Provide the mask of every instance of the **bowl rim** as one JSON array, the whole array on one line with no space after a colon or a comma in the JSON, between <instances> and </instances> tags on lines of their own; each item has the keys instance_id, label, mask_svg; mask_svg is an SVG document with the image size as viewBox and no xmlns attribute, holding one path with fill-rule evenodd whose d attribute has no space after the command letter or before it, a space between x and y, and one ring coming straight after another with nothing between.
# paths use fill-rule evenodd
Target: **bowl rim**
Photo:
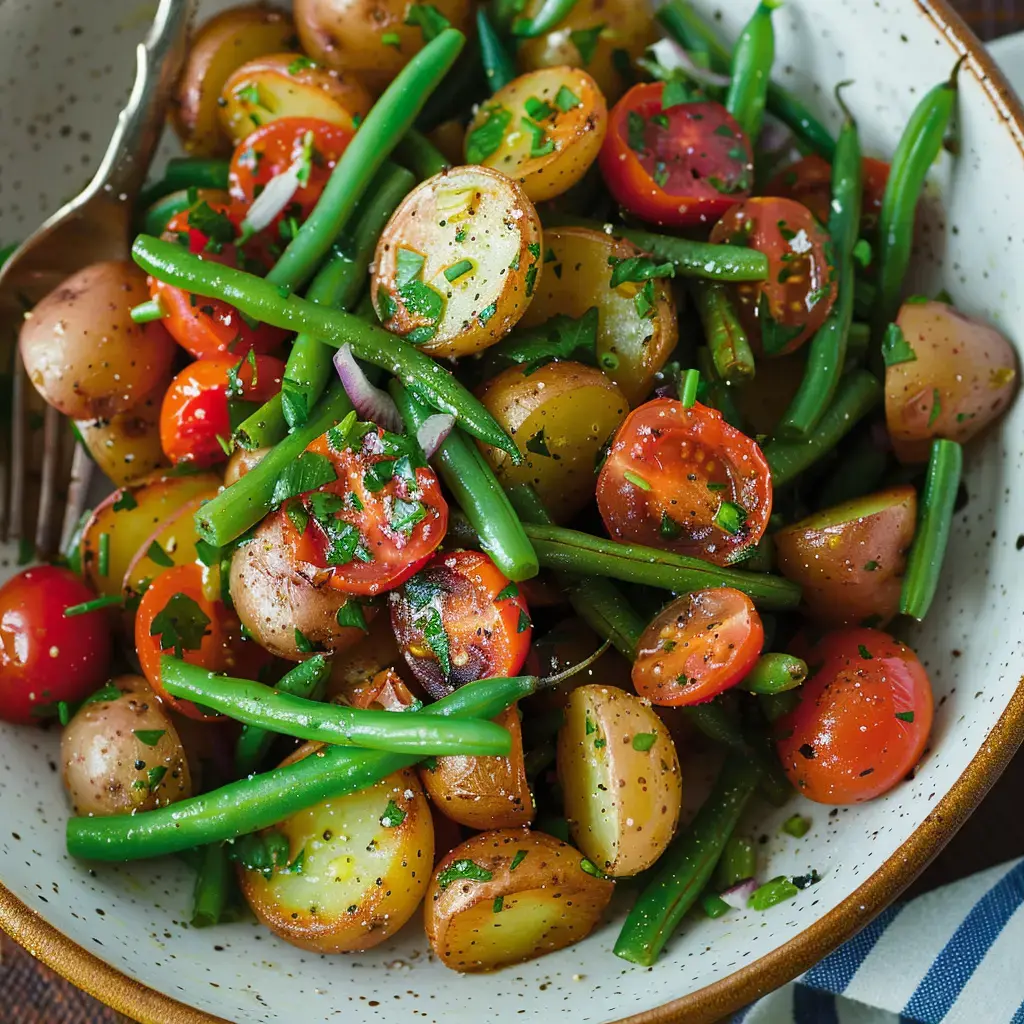
<instances>
[{"instance_id":1,"label":"bowl rim","mask_svg":"<svg viewBox=\"0 0 1024 1024\"><path fill-rule=\"evenodd\" d=\"M712 1024L798 976L855 934L900 895L948 843L991 788L1024 740L1024 675L1003 712L964 772L905 842L846 899L791 940L718 981L668 1003L618 1020L615 1024ZM76 986L140 1024L232 1024L228 1020L187 1005L124 974L66 936L0 883L0 928L35 957ZM913 0L919 9L956 54L965 57L965 69L973 74L1024 158L1024 106L983 44L947 0Z\"/></svg>"}]
</instances>

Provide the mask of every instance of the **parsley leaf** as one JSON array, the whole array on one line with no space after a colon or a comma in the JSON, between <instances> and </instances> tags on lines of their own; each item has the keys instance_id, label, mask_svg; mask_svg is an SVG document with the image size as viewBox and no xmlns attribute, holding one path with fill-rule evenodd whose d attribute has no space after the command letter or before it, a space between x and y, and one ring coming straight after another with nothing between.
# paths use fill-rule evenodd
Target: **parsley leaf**
<instances>
[{"instance_id":1,"label":"parsley leaf","mask_svg":"<svg viewBox=\"0 0 1024 1024\"><path fill-rule=\"evenodd\" d=\"M912 711L900 712L896 713L895 716L899 720L910 723L914 723L914 712Z\"/></svg>"},{"instance_id":2,"label":"parsley leaf","mask_svg":"<svg viewBox=\"0 0 1024 1024\"><path fill-rule=\"evenodd\" d=\"M564 85L562 85L555 97L555 104L561 112L565 113L582 105L580 98Z\"/></svg>"},{"instance_id":3,"label":"parsley leaf","mask_svg":"<svg viewBox=\"0 0 1024 1024\"><path fill-rule=\"evenodd\" d=\"M484 108L486 118L467 135L466 142L466 161L470 164L482 164L499 149L505 137L506 132L512 120L512 112L501 104L491 104Z\"/></svg>"},{"instance_id":4,"label":"parsley leaf","mask_svg":"<svg viewBox=\"0 0 1024 1024\"><path fill-rule=\"evenodd\" d=\"M310 58L304 55L301 55L292 60L288 66L287 70L290 75L294 75L303 70L317 67L316 63Z\"/></svg>"},{"instance_id":5,"label":"parsley leaf","mask_svg":"<svg viewBox=\"0 0 1024 1024\"><path fill-rule=\"evenodd\" d=\"M523 117L520 121L522 128L531 134L530 158L538 158L554 151L555 145L553 140L548 137L545 129L528 118Z\"/></svg>"},{"instance_id":6,"label":"parsley leaf","mask_svg":"<svg viewBox=\"0 0 1024 1024\"><path fill-rule=\"evenodd\" d=\"M407 813L392 800L389 801L383 815L379 819L381 826L388 828L394 828L400 826L407 817Z\"/></svg>"},{"instance_id":7,"label":"parsley leaf","mask_svg":"<svg viewBox=\"0 0 1024 1024\"><path fill-rule=\"evenodd\" d=\"M289 498L315 490L338 479L330 459L322 455L309 452L304 452L284 469L276 481L272 497L273 506L278 506Z\"/></svg>"},{"instance_id":8,"label":"parsley leaf","mask_svg":"<svg viewBox=\"0 0 1024 1024\"><path fill-rule=\"evenodd\" d=\"M439 888L443 891L451 884L462 879L481 882L487 882L493 878L493 873L470 859L458 859L437 875L437 881Z\"/></svg>"},{"instance_id":9,"label":"parsley leaf","mask_svg":"<svg viewBox=\"0 0 1024 1024\"><path fill-rule=\"evenodd\" d=\"M448 679L451 673L450 646L449 640L440 611L433 607L428 615L415 622L415 626L423 632L424 638L436 657L444 678Z\"/></svg>"},{"instance_id":10,"label":"parsley leaf","mask_svg":"<svg viewBox=\"0 0 1024 1024\"><path fill-rule=\"evenodd\" d=\"M649 751L653 746L657 738L656 733L639 733L634 736L632 742L633 749L642 752Z\"/></svg>"},{"instance_id":11,"label":"parsley leaf","mask_svg":"<svg viewBox=\"0 0 1024 1024\"><path fill-rule=\"evenodd\" d=\"M208 240L207 247L214 246L220 246L233 242L236 236L236 230L234 224L226 214L215 210L204 200L189 210L187 218L188 226L206 235Z\"/></svg>"},{"instance_id":12,"label":"parsley leaf","mask_svg":"<svg viewBox=\"0 0 1024 1024\"><path fill-rule=\"evenodd\" d=\"M138 502L132 493L125 489L111 507L114 512L125 510L124 511L132 510L138 506Z\"/></svg>"},{"instance_id":13,"label":"parsley leaf","mask_svg":"<svg viewBox=\"0 0 1024 1024\"><path fill-rule=\"evenodd\" d=\"M256 833L243 836L228 844L228 859L239 863L247 870L260 872L268 880L276 869L281 870L288 865L290 846L288 839L281 833L275 830L264 833Z\"/></svg>"},{"instance_id":14,"label":"parsley leaf","mask_svg":"<svg viewBox=\"0 0 1024 1024\"><path fill-rule=\"evenodd\" d=\"M627 143L630 149L639 154L646 152L645 132L646 126L645 119L635 111L629 110L627 117Z\"/></svg>"},{"instance_id":15,"label":"parsley leaf","mask_svg":"<svg viewBox=\"0 0 1024 1024\"><path fill-rule=\"evenodd\" d=\"M569 34L570 40L579 52L581 63L584 68L588 66L593 58L600 36L606 26L603 22L602 24L585 29L572 30Z\"/></svg>"},{"instance_id":16,"label":"parsley leaf","mask_svg":"<svg viewBox=\"0 0 1024 1024\"><path fill-rule=\"evenodd\" d=\"M495 603L505 600L515 598L519 596L519 589L516 583L510 582L498 592L494 599Z\"/></svg>"},{"instance_id":17,"label":"parsley leaf","mask_svg":"<svg viewBox=\"0 0 1024 1024\"><path fill-rule=\"evenodd\" d=\"M199 650L211 621L194 599L183 593L176 593L170 598L165 606L154 618L150 627L150 636L160 636L160 649L164 651L173 649L175 657L182 658L184 650Z\"/></svg>"},{"instance_id":18,"label":"parsley leaf","mask_svg":"<svg viewBox=\"0 0 1024 1024\"><path fill-rule=\"evenodd\" d=\"M340 627L357 628L365 632L369 631L363 608L360 602L354 598L350 598L337 610L336 621Z\"/></svg>"},{"instance_id":19,"label":"parsley leaf","mask_svg":"<svg viewBox=\"0 0 1024 1024\"><path fill-rule=\"evenodd\" d=\"M509 867L510 872L515 871L522 862L527 856L530 851L527 850L518 849Z\"/></svg>"},{"instance_id":20,"label":"parsley leaf","mask_svg":"<svg viewBox=\"0 0 1024 1024\"><path fill-rule=\"evenodd\" d=\"M150 544L146 554L149 559L157 565L166 568L170 568L175 565L174 561L167 553L156 539Z\"/></svg>"},{"instance_id":21,"label":"parsley leaf","mask_svg":"<svg viewBox=\"0 0 1024 1024\"><path fill-rule=\"evenodd\" d=\"M519 365L534 369L553 360L575 360L594 364L599 321L598 307L591 307L577 319L560 313L536 327L517 331L489 350L488 357L501 367Z\"/></svg>"},{"instance_id":22,"label":"parsley leaf","mask_svg":"<svg viewBox=\"0 0 1024 1024\"><path fill-rule=\"evenodd\" d=\"M608 263L612 270L609 287L614 289L628 282L639 283L652 279L671 278L675 276L675 265L669 262L659 263L648 256L643 255L620 259L613 256L608 258Z\"/></svg>"},{"instance_id":23,"label":"parsley leaf","mask_svg":"<svg viewBox=\"0 0 1024 1024\"><path fill-rule=\"evenodd\" d=\"M547 446L545 435L545 428L541 428L538 432L528 439L525 446L527 451L543 457L550 458L551 454Z\"/></svg>"},{"instance_id":24,"label":"parsley leaf","mask_svg":"<svg viewBox=\"0 0 1024 1024\"><path fill-rule=\"evenodd\" d=\"M157 730L138 730L133 730L133 734L140 742L149 747L154 747L165 734L166 730L161 729Z\"/></svg>"},{"instance_id":25,"label":"parsley leaf","mask_svg":"<svg viewBox=\"0 0 1024 1024\"><path fill-rule=\"evenodd\" d=\"M294 627L294 640L297 650L302 653L313 653L315 650L315 646L303 632L298 627Z\"/></svg>"},{"instance_id":26,"label":"parsley leaf","mask_svg":"<svg viewBox=\"0 0 1024 1024\"><path fill-rule=\"evenodd\" d=\"M282 380L281 396L282 408L286 422L293 429L298 429L306 424L308 417L308 397L305 388L297 381L284 376Z\"/></svg>"},{"instance_id":27,"label":"parsley leaf","mask_svg":"<svg viewBox=\"0 0 1024 1024\"><path fill-rule=\"evenodd\" d=\"M906 338L902 330L897 323L891 323L886 330L882 343L882 354L886 367L917 360L916 354Z\"/></svg>"},{"instance_id":28,"label":"parsley leaf","mask_svg":"<svg viewBox=\"0 0 1024 1024\"><path fill-rule=\"evenodd\" d=\"M725 532L731 535L736 535L741 531L748 517L747 512L740 506L731 502L722 502L716 515L714 521L717 526Z\"/></svg>"},{"instance_id":29,"label":"parsley leaf","mask_svg":"<svg viewBox=\"0 0 1024 1024\"><path fill-rule=\"evenodd\" d=\"M450 592L449 588L444 583L426 571L415 575L405 582L402 588L403 595L414 610L421 610Z\"/></svg>"}]
</instances>

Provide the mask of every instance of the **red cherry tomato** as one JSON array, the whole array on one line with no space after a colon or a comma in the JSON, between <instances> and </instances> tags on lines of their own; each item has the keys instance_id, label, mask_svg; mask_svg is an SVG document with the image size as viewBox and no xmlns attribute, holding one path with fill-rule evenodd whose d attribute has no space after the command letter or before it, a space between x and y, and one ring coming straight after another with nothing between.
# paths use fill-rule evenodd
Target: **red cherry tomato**
<instances>
[{"instance_id":1,"label":"red cherry tomato","mask_svg":"<svg viewBox=\"0 0 1024 1024\"><path fill-rule=\"evenodd\" d=\"M729 207L750 194L753 177L752 145L737 122L722 105L712 102L685 103L662 109L662 83L634 85L610 112L609 127L598 159L605 181L616 200L636 216L660 225L684 226L710 223L718 219Z\"/></svg>"},{"instance_id":2,"label":"red cherry tomato","mask_svg":"<svg viewBox=\"0 0 1024 1024\"><path fill-rule=\"evenodd\" d=\"M704 703L743 679L760 655L764 641L762 622L750 598L734 588L722 587L690 593L672 602L648 625L641 637L632 671L633 685L639 695L660 706L682 706Z\"/></svg>"},{"instance_id":3,"label":"red cherry tomato","mask_svg":"<svg viewBox=\"0 0 1024 1024\"><path fill-rule=\"evenodd\" d=\"M532 629L526 601L486 554L472 551L459 551L439 556L390 595L392 627L407 664L433 697L438 698L471 681L484 678L514 676L520 671L529 651Z\"/></svg>"},{"instance_id":4,"label":"red cherry tomato","mask_svg":"<svg viewBox=\"0 0 1024 1024\"><path fill-rule=\"evenodd\" d=\"M330 460L337 479L289 500L284 508L283 532L297 560L327 571L329 585L351 594L372 595L394 589L420 569L445 537L449 511L436 476L429 467L413 467L393 436L375 428L353 444L341 439L342 449L332 447L331 432L311 443L306 452Z\"/></svg>"},{"instance_id":5,"label":"red cherry tomato","mask_svg":"<svg viewBox=\"0 0 1024 1024\"><path fill-rule=\"evenodd\" d=\"M742 552L761 539L771 514L772 494L770 470L761 450L753 440L726 423L719 412L698 403L688 409L674 399L660 397L635 409L618 429L596 485L596 498L604 524L612 537L707 559L723 566L739 560Z\"/></svg>"},{"instance_id":6,"label":"red cherry tomato","mask_svg":"<svg viewBox=\"0 0 1024 1024\"><path fill-rule=\"evenodd\" d=\"M111 632L108 614L101 610L65 618L65 609L93 600L97 596L72 571L54 566L38 566L19 573L0 587L0 720L26 725L46 717L45 707L59 701L76 702L85 699L109 678L111 655Z\"/></svg>"},{"instance_id":7,"label":"red cherry tomato","mask_svg":"<svg viewBox=\"0 0 1024 1024\"><path fill-rule=\"evenodd\" d=\"M235 425L280 390L286 364L274 357L261 355L239 361L222 358L203 359L191 363L173 379L164 396L160 416L160 437L163 451L173 463L189 462L199 466L208 466L228 459L226 450Z\"/></svg>"},{"instance_id":8,"label":"red cherry tomato","mask_svg":"<svg viewBox=\"0 0 1024 1024\"><path fill-rule=\"evenodd\" d=\"M165 655L179 656L188 663L216 672L243 678L254 678L271 656L253 641L243 639L240 623L233 611L219 601L210 601L203 591L203 568L195 563L168 569L157 576L142 597L135 617L135 644L142 671L158 696L170 706L191 718L204 721L217 720L223 716L207 714L190 701L175 699L162 687L161 658Z\"/></svg>"},{"instance_id":9,"label":"red cherry tomato","mask_svg":"<svg viewBox=\"0 0 1024 1024\"><path fill-rule=\"evenodd\" d=\"M271 179L285 172L294 163L308 154L310 161L308 180L295 191L290 203L274 221L275 231L281 222L292 220L299 224L306 219L316 204L337 162L353 137L353 133L346 128L314 118L302 117L285 117L273 121L255 130L236 147L230 164L229 189L231 196L240 203L248 207Z\"/></svg>"},{"instance_id":10,"label":"red cherry tomato","mask_svg":"<svg viewBox=\"0 0 1024 1024\"><path fill-rule=\"evenodd\" d=\"M711 242L744 245L765 253L769 260L769 276L764 282L744 282L733 286L741 321L758 353L769 357L787 354L799 348L819 329L834 304L838 283L826 249L828 235L806 206L789 199L756 197L736 205L726 212L710 233Z\"/></svg>"},{"instance_id":11,"label":"red cherry tomato","mask_svg":"<svg viewBox=\"0 0 1024 1024\"><path fill-rule=\"evenodd\" d=\"M267 324L249 325L234 307L221 300L199 296L149 277L150 295L159 301L167 315L160 321L179 344L197 359L224 356L244 357L250 350L263 354L277 348L289 333ZM238 209L222 203L209 204L204 202L190 210L178 212L169 220L163 238L187 244L190 252L214 263L249 270L262 276L273 262L260 239L254 240L241 249L232 244L211 242L210 235L192 225L202 222L195 211L210 211L223 217L237 233L241 217Z\"/></svg>"},{"instance_id":12,"label":"red cherry tomato","mask_svg":"<svg viewBox=\"0 0 1024 1024\"><path fill-rule=\"evenodd\" d=\"M805 653L814 675L800 689L801 704L775 723L778 753L790 782L806 797L820 803L841 805L866 801L888 792L915 767L926 746L933 720L933 697L927 674L914 652L882 631L861 628L828 633Z\"/></svg>"}]
</instances>

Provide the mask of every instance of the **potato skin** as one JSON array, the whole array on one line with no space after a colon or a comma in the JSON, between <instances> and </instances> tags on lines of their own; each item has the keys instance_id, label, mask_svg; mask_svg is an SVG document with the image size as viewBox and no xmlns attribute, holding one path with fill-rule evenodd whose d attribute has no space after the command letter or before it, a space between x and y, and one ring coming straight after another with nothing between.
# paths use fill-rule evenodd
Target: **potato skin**
<instances>
[{"instance_id":1,"label":"potato skin","mask_svg":"<svg viewBox=\"0 0 1024 1024\"><path fill-rule=\"evenodd\" d=\"M244 476L261 461L264 456L272 449L265 447L251 450L237 449L230 457L225 467L224 474L224 484L226 488Z\"/></svg>"},{"instance_id":2,"label":"potato skin","mask_svg":"<svg viewBox=\"0 0 1024 1024\"><path fill-rule=\"evenodd\" d=\"M295 814L273 827L290 841L289 864L302 854L301 872L274 871L269 879L259 872L239 866L238 875L243 894L259 920L281 938L298 947L321 953L339 953L372 948L396 933L416 911L427 888L433 861L433 827L430 809L414 772L408 769L393 774L365 790L323 802ZM307 744L289 758L290 762L315 753L315 745ZM403 816L397 825L383 823L395 812Z\"/></svg>"},{"instance_id":3,"label":"potato skin","mask_svg":"<svg viewBox=\"0 0 1024 1024\"><path fill-rule=\"evenodd\" d=\"M938 437L965 443L977 434L1004 411L1018 388L1017 358L1008 340L995 328L968 317L944 302L905 302L896 321L916 358L886 366L885 395L886 422L896 455L904 463L927 462L932 438Z\"/></svg>"},{"instance_id":4,"label":"potato skin","mask_svg":"<svg viewBox=\"0 0 1024 1024\"><path fill-rule=\"evenodd\" d=\"M525 458L515 467L506 453L481 443L480 447L503 485L532 484L556 523L570 519L593 499L596 456L628 413L628 403L619 388L598 369L575 362L552 362L528 374L518 366L510 367L486 383L478 395L482 403L513 438Z\"/></svg>"},{"instance_id":5,"label":"potato skin","mask_svg":"<svg viewBox=\"0 0 1024 1024\"><path fill-rule=\"evenodd\" d=\"M392 669L408 687L412 683L418 693L420 689L407 666L392 629L389 614L367 617L369 631L353 646L338 654L332 659L331 674L327 688L327 699L356 706L363 706L373 698L369 695L374 690L376 676L383 670Z\"/></svg>"},{"instance_id":6,"label":"potato skin","mask_svg":"<svg viewBox=\"0 0 1024 1024\"><path fill-rule=\"evenodd\" d=\"M28 376L43 398L65 415L75 420L108 418L132 408L155 390L168 376L178 347L160 321L139 325L130 320L130 308L150 298L145 274L129 261L106 261L84 267L43 298L25 318L19 335L21 353Z\"/></svg>"},{"instance_id":7,"label":"potato skin","mask_svg":"<svg viewBox=\"0 0 1024 1024\"><path fill-rule=\"evenodd\" d=\"M435 868L425 900L425 929L434 952L445 966L460 972L481 972L529 960L578 942L593 930L611 898L614 883L583 871L580 852L548 834L521 829L505 829L476 835L451 851ZM458 861L470 861L492 877L484 881L456 878L442 888L445 873Z\"/></svg>"},{"instance_id":8,"label":"potato skin","mask_svg":"<svg viewBox=\"0 0 1024 1024\"><path fill-rule=\"evenodd\" d=\"M867 620L882 627L897 615L906 559L915 531L918 498L912 485L902 485L836 506L793 524L773 534L779 572L803 587L803 612L816 623L827 628L865 625Z\"/></svg>"},{"instance_id":9,"label":"potato skin","mask_svg":"<svg viewBox=\"0 0 1024 1024\"><path fill-rule=\"evenodd\" d=\"M653 709L634 695L615 687L590 684L576 688L569 696L558 741L557 767L565 798L565 812L575 844L604 872L615 877L634 875L653 864L664 851L677 828L682 796L680 768L673 740Z\"/></svg>"},{"instance_id":10,"label":"potato skin","mask_svg":"<svg viewBox=\"0 0 1024 1024\"><path fill-rule=\"evenodd\" d=\"M192 782L187 758L176 728L144 678L136 675L122 675L112 681L122 694L118 699L87 704L72 718L61 737L61 756L63 780L76 814L101 816L149 810L186 798L192 794ZM155 743L143 742L137 734L141 731L154 733Z\"/></svg>"}]
</instances>

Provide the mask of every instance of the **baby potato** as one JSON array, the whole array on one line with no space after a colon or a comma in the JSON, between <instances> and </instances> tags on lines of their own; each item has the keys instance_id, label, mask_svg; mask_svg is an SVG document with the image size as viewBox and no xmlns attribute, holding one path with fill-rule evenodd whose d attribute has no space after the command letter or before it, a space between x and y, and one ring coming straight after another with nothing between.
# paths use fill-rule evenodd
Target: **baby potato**
<instances>
[{"instance_id":1,"label":"baby potato","mask_svg":"<svg viewBox=\"0 0 1024 1024\"><path fill-rule=\"evenodd\" d=\"M115 698L87 702L72 718L61 737L61 756L63 780L76 814L101 816L149 810L186 798L192 794L192 782L187 758L177 729L144 678L135 674L115 677L109 685L121 694Z\"/></svg>"},{"instance_id":2,"label":"baby potato","mask_svg":"<svg viewBox=\"0 0 1024 1024\"><path fill-rule=\"evenodd\" d=\"M130 261L106 261L84 267L47 295L26 315L18 337L26 373L41 396L63 414L75 420L108 418L132 408L152 393L167 378L178 347L159 320L137 325L130 318L130 308L150 298L145 274Z\"/></svg>"},{"instance_id":3,"label":"baby potato","mask_svg":"<svg viewBox=\"0 0 1024 1024\"><path fill-rule=\"evenodd\" d=\"M562 523L577 514L594 496L594 477L597 455L628 413L628 403L621 390L598 369L577 362L552 362L530 373L518 366L510 367L484 385L479 399L515 441L524 457L521 464L515 467L507 453L481 443L481 449L503 485L532 484L554 520Z\"/></svg>"},{"instance_id":4,"label":"baby potato","mask_svg":"<svg viewBox=\"0 0 1024 1024\"><path fill-rule=\"evenodd\" d=\"M392 629L389 614L368 617L368 632L354 645L332 659L331 674L327 688L327 700L363 707L369 698L368 694L374 689L376 676L384 670L392 670L408 685L412 678Z\"/></svg>"},{"instance_id":5,"label":"baby potato","mask_svg":"<svg viewBox=\"0 0 1024 1024\"><path fill-rule=\"evenodd\" d=\"M410 6L408 0L294 0L293 10L303 50L315 59L329 66L354 73L375 93L380 93L409 61L424 46L424 36L420 27L406 24ZM469 0L434 0L432 6L456 28L468 34L472 31L472 6Z\"/></svg>"},{"instance_id":6,"label":"baby potato","mask_svg":"<svg viewBox=\"0 0 1024 1024\"><path fill-rule=\"evenodd\" d=\"M264 54L280 52L294 47L297 42L293 23L287 15L260 5L231 8L221 12L204 23L191 39L171 111L172 123L187 152L199 156L219 156L230 154L230 145L220 129L219 100L223 85L233 71L246 62Z\"/></svg>"},{"instance_id":7,"label":"baby potato","mask_svg":"<svg viewBox=\"0 0 1024 1024\"><path fill-rule=\"evenodd\" d=\"M918 499L914 487L903 485L856 499L812 515L773 534L779 572L803 588L803 612L816 623L826 628L868 625L884 626L897 614L907 554L915 532Z\"/></svg>"},{"instance_id":8,"label":"baby potato","mask_svg":"<svg viewBox=\"0 0 1024 1024\"><path fill-rule=\"evenodd\" d=\"M574 847L544 833L520 829L506 829L476 835L451 851L435 868L425 903L425 929L433 951L444 965L460 972L482 972L529 960L568 946L586 937L596 926L614 891L614 882L598 876Z\"/></svg>"},{"instance_id":9,"label":"baby potato","mask_svg":"<svg viewBox=\"0 0 1024 1024\"><path fill-rule=\"evenodd\" d=\"M314 118L335 124L354 132L359 120L368 113L373 101L371 95L352 74L320 65L299 53L277 53L258 57L237 68L226 80L221 91L218 111L222 127L236 145L257 128L278 119L297 117Z\"/></svg>"},{"instance_id":10,"label":"baby potato","mask_svg":"<svg viewBox=\"0 0 1024 1024\"><path fill-rule=\"evenodd\" d=\"M607 130L607 109L603 95L591 76L577 68L562 66L529 72L509 82L480 107L467 130L465 148L467 163L492 167L518 181L534 203L559 196L580 181L597 156Z\"/></svg>"},{"instance_id":11,"label":"baby potato","mask_svg":"<svg viewBox=\"0 0 1024 1024\"><path fill-rule=\"evenodd\" d=\"M680 767L672 737L651 707L632 694L616 687L589 684L576 688L569 696L557 749L557 770L564 794L565 813L574 842L604 873L617 877L635 875L655 862L669 843L678 824L682 795Z\"/></svg>"},{"instance_id":12,"label":"baby potato","mask_svg":"<svg viewBox=\"0 0 1024 1024\"><path fill-rule=\"evenodd\" d=\"M225 467L224 484L226 488L244 476L261 461L264 456L270 451L269 447L250 450L238 448L230 457Z\"/></svg>"},{"instance_id":13,"label":"baby potato","mask_svg":"<svg viewBox=\"0 0 1024 1024\"><path fill-rule=\"evenodd\" d=\"M513 705L493 720L509 731L512 738L512 752L506 757L441 756L429 766L421 769L420 776L428 795L435 806L445 815L458 823L477 830L485 830L528 825L534 816L534 804L526 777L520 719L517 709Z\"/></svg>"},{"instance_id":14,"label":"baby potato","mask_svg":"<svg viewBox=\"0 0 1024 1024\"><path fill-rule=\"evenodd\" d=\"M1014 351L1007 339L994 328L964 315L950 305L937 301L905 302L898 315L895 339L891 333L886 340L885 405L887 425L897 457L904 463L927 462L932 440L937 437L966 443L1002 413L1017 390L1017 363Z\"/></svg>"},{"instance_id":15,"label":"baby potato","mask_svg":"<svg viewBox=\"0 0 1024 1024\"><path fill-rule=\"evenodd\" d=\"M237 547L232 558L229 584L231 597L240 621L260 645L277 656L300 662L310 656L309 651L299 650L296 633L301 632L316 650L338 652L354 646L366 635L360 627L338 625L338 613L354 598L328 585L325 572L308 563L298 563L293 560L282 530L283 510L264 518L250 541ZM364 606L364 615L367 621L377 612L373 606Z\"/></svg>"},{"instance_id":16,"label":"baby potato","mask_svg":"<svg viewBox=\"0 0 1024 1024\"><path fill-rule=\"evenodd\" d=\"M404 199L378 240L371 284L373 304L383 325L437 358L470 355L499 341L523 315L540 277L540 219L519 185L494 170L476 166L451 168L420 184Z\"/></svg>"},{"instance_id":17,"label":"baby potato","mask_svg":"<svg viewBox=\"0 0 1024 1024\"><path fill-rule=\"evenodd\" d=\"M578 318L594 306L598 309L597 354L599 367L619 386L633 408L649 396L655 377L675 349L678 339L676 304L667 280L658 278L644 284L629 282L610 288L613 264L642 253L629 241L615 239L599 231L581 228L555 228L544 231L545 274L521 323L522 327L536 327L560 313Z\"/></svg>"},{"instance_id":18,"label":"baby potato","mask_svg":"<svg viewBox=\"0 0 1024 1024\"><path fill-rule=\"evenodd\" d=\"M369 788L340 798L327 800L295 814L258 836L288 846L287 863L282 856L273 869L251 870L241 862L238 873L243 894L259 920L281 938L298 947L320 953L339 953L368 949L388 939L410 919L425 894L433 862L433 828L430 810L414 771L406 770L392 774ZM317 756L309 743L296 753L300 756Z\"/></svg>"},{"instance_id":19,"label":"baby potato","mask_svg":"<svg viewBox=\"0 0 1024 1024\"><path fill-rule=\"evenodd\" d=\"M622 74L659 37L648 6L629 0L577 0L568 15L548 34L520 41L517 52L518 65L526 71L563 64L585 69L595 80L609 103L614 103L633 82L631 75ZM534 17L546 0L526 0L523 17Z\"/></svg>"}]
</instances>

